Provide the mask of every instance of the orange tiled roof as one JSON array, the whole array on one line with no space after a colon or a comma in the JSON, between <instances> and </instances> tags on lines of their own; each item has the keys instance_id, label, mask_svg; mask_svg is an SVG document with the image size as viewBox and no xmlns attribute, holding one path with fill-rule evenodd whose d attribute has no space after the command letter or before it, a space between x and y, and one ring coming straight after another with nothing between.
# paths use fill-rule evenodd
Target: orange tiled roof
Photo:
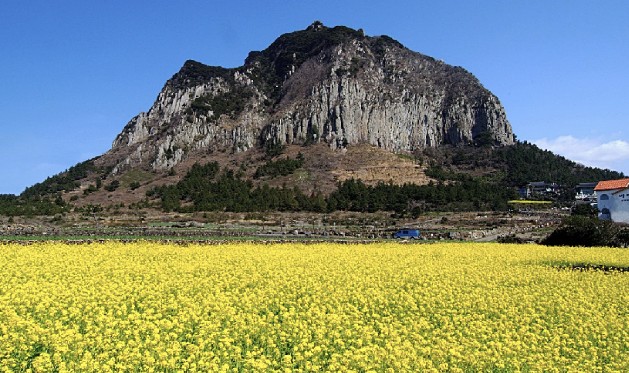
<instances>
[{"instance_id":1,"label":"orange tiled roof","mask_svg":"<svg viewBox=\"0 0 629 373\"><path fill-rule=\"evenodd\" d=\"M625 188L629 187L629 178L625 178L623 179L614 180L602 181L598 182L598 183L594 189L596 191L611 190Z\"/></svg>"}]
</instances>

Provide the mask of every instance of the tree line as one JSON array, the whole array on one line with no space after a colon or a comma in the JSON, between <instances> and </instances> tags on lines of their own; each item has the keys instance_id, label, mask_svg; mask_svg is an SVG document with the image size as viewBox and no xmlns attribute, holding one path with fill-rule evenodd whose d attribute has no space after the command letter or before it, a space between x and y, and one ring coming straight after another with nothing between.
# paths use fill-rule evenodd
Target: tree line
<instances>
[{"instance_id":1,"label":"tree line","mask_svg":"<svg viewBox=\"0 0 629 373\"><path fill-rule=\"evenodd\" d=\"M54 199L35 197L28 198L9 194L2 194L0 197L0 215L9 216L20 216L53 215L64 212L68 210L68 205L58 196Z\"/></svg>"},{"instance_id":2,"label":"tree line","mask_svg":"<svg viewBox=\"0 0 629 373\"><path fill-rule=\"evenodd\" d=\"M249 180L243 179L242 175L228 169L221 170L218 164L214 162L203 165L195 164L178 184L156 187L148 192L147 196L158 200L161 208L165 211L191 212L196 211L214 211L218 210L238 212L249 211L300 211L329 212L340 210L364 212L391 211L402 215L409 214L416 215L426 211L463 210L506 209L508 200L516 197L514 189L470 177L457 183L432 182L427 185L379 183L373 186L367 185L360 180L350 179L337 184L337 189L328 196L318 193L305 194L298 187L271 187L265 183L256 186Z\"/></svg>"},{"instance_id":3,"label":"tree line","mask_svg":"<svg viewBox=\"0 0 629 373\"><path fill-rule=\"evenodd\" d=\"M610 170L591 167L582 165L546 150L541 149L535 145L524 141L508 146L495 149L494 159L501 161L505 164L506 173L505 180L509 185L518 186L534 181L541 181L552 182L572 188L579 183L624 178L623 173Z\"/></svg>"}]
</instances>

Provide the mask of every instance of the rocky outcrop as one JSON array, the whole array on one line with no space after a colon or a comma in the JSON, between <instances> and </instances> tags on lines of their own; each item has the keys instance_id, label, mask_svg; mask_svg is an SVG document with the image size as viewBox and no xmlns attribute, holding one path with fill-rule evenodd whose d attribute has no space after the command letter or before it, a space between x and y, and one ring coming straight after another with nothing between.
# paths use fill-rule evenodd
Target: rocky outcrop
<instances>
[{"instance_id":1,"label":"rocky outcrop","mask_svg":"<svg viewBox=\"0 0 629 373\"><path fill-rule=\"evenodd\" d=\"M513 144L513 133L498 99L465 70L409 50L389 37L366 37L362 32L343 27L327 28L317 22L305 30L283 35L264 51L251 53L242 67L233 69L208 66L188 60L179 72L168 81L150 110L133 118L115 140L110 155L117 160L112 172L118 173L129 167L141 165L158 170L171 168L192 154L218 152L238 152L267 144L307 144L323 142L336 150L353 144L368 143L393 152L408 152L444 144L469 144L481 141L502 145Z\"/></svg>"}]
</instances>

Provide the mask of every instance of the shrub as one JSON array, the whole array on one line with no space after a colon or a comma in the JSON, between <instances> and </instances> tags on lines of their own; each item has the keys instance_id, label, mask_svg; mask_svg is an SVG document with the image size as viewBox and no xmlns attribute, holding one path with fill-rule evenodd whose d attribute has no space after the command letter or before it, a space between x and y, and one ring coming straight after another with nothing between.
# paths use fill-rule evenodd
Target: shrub
<instances>
[{"instance_id":1,"label":"shrub","mask_svg":"<svg viewBox=\"0 0 629 373\"><path fill-rule=\"evenodd\" d=\"M273 158L278 156L282 154L285 149L285 146L279 143L269 142L265 145L265 156L268 158Z\"/></svg>"},{"instance_id":2,"label":"shrub","mask_svg":"<svg viewBox=\"0 0 629 373\"><path fill-rule=\"evenodd\" d=\"M279 176L285 176L291 174L296 170L302 167L304 160L303 156L300 152L296 159L287 158L283 159L279 159L274 161L269 161L264 164L257 169L254 175L255 179L266 176L273 178Z\"/></svg>"},{"instance_id":3,"label":"shrub","mask_svg":"<svg viewBox=\"0 0 629 373\"><path fill-rule=\"evenodd\" d=\"M588 247L597 246L622 246L622 235L618 236L622 229L611 221L604 221L593 218L580 215L574 215L564 219L559 227L540 243L550 246L584 246Z\"/></svg>"},{"instance_id":4,"label":"shrub","mask_svg":"<svg viewBox=\"0 0 629 373\"><path fill-rule=\"evenodd\" d=\"M234 120L246 107L246 103L253 95L253 91L245 87L237 87L230 91L215 95L204 95L195 99L191 104L191 110L197 112L206 113L211 110L212 114L210 120L218 119L223 114L227 115Z\"/></svg>"},{"instance_id":5,"label":"shrub","mask_svg":"<svg viewBox=\"0 0 629 373\"><path fill-rule=\"evenodd\" d=\"M497 238L497 242L501 243L512 244L521 244L526 243L526 240L513 234L502 236L501 236Z\"/></svg>"},{"instance_id":6,"label":"shrub","mask_svg":"<svg viewBox=\"0 0 629 373\"><path fill-rule=\"evenodd\" d=\"M596 218L598 215L598 208L594 207L589 204L578 204L573 207L571 211L571 215L583 216L592 218Z\"/></svg>"},{"instance_id":7,"label":"shrub","mask_svg":"<svg viewBox=\"0 0 629 373\"><path fill-rule=\"evenodd\" d=\"M111 183L106 186L105 185L105 190L109 191L107 192L112 192L116 190L120 186L120 182L117 180L113 180Z\"/></svg>"}]
</instances>

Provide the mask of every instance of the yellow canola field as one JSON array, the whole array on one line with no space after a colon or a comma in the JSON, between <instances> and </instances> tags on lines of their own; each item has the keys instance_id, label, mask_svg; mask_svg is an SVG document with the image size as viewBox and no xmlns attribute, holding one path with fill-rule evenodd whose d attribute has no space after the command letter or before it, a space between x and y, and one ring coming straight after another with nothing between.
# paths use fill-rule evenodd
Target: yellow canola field
<instances>
[{"instance_id":1,"label":"yellow canola field","mask_svg":"<svg viewBox=\"0 0 629 373\"><path fill-rule=\"evenodd\" d=\"M76 372L309 371L403 372L408 371L536 371L629 372L629 272L558 269L548 263L589 263L629 267L629 252L625 249L548 248L535 245L445 243L441 244L277 244L173 245L145 242L126 244L114 243L74 245L51 243L24 245L0 244L0 371L15 372Z\"/></svg>"}]
</instances>

